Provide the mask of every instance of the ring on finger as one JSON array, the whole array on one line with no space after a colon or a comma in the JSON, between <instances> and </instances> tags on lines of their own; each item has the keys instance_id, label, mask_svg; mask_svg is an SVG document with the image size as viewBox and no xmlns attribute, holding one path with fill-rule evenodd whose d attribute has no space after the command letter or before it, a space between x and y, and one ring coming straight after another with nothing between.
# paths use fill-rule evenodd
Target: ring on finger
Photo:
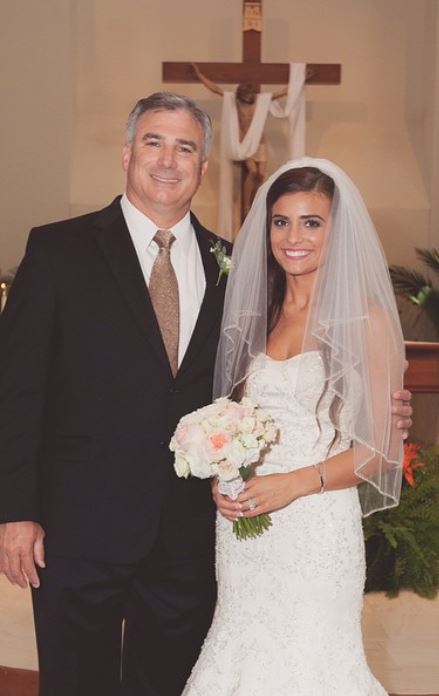
<instances>
[{"instance_id":1,"label":"ring on finger","mask_svg":"<svg viewBox=\"0 0 439 696\"><path fill-rule=\"evenodd\" d=\"M255 498L249 498L247 502L248 502L248 507L249 511L253 511L256 509L257 505L255 500L253 499Z\"/></svg>"}]
</instances>

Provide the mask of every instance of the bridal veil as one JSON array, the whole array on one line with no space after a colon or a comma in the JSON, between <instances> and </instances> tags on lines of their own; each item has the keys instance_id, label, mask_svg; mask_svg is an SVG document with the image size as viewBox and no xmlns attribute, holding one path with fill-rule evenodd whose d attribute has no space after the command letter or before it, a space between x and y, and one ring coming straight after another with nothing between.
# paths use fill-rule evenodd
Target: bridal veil
<instances>
[{"instance_id":1,"label":"bridal veil","mask_svg":"<svg viewBox=\"0 0 439 696\"><path fill-rule=\"evenodd\" d=\"M325 374L325 390L335 398L343 415L344 432L350 437L354 454L354 472L365 482L360 487L360 496L364 515L398 504L401 486L403 443L391 413L391 393L402 387L405 360L403 339L396 304L384 254L376 231L359 191L349 177L335 164L327 160L306 157L286 163L261 186L234 245L231 271L228 279L223 317L214 378L214 397L230 395L236 386L242 383L250 373L256 356L266 353L267 325L266 199L268 190L280 174L292 168L314 167L331 177L335 185L329 234L316 277L301 353L318 350L324 355ZM306 404L305 391L306 379L299 376L292 397Z\"/></svg>"}]
</instances>

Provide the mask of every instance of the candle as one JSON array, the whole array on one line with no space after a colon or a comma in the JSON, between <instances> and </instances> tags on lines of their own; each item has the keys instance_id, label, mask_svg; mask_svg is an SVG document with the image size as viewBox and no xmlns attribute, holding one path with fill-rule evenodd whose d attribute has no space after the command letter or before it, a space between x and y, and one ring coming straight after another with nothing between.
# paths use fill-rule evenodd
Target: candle
<instances>
[{"instance_id":1,"label":"candle","mask_svg":"<svg viewBox=\"0 0 439 696\"><path fill-rule=\"evenodd\" d=\"M0 286L1 293L0 294L0 313L2 312L5 306L7 298L7 287L6 283L1 283Z\"/></svg>"}]
</instances>

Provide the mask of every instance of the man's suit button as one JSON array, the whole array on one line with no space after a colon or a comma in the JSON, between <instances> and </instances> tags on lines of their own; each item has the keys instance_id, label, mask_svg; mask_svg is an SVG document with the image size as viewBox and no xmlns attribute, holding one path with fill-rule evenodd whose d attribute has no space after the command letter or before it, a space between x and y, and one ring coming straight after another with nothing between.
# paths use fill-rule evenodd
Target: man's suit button
<instances>
[{"instance_id":1,"label":"man's suit button","mask_svg":"<svg viewBox=\"0 0 439 696\"><path fill-rule=\"evenodd\" d=\"M165 447L166 446L166 442L162 440L162 441L159 442L159 444L161 447Z\"/></svg>"},{"instance_id":2,"label":"man's suit button","mask_svg":"<svg viewBox=\"0 0 439 696\"><path fill-rule=\"evenodd\" d=\"M169 393L172 394L178 394L180 390L174 387L172 387L169 389Z\"/></svg>"}]
</instances>

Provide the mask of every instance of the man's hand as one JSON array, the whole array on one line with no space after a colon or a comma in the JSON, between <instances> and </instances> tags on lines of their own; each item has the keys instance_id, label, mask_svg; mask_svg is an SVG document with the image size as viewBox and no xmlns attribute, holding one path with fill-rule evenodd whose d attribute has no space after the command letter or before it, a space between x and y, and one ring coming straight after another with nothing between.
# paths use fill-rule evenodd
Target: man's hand
<instances>
[{"instance_id":1,"label":"man's hand","mask_svg":"<svg viewBox=\"0 0 439 696\"><path fill-rule=\"evenodd\" d=\"M12 584L17 585L24 589L28 587L28 581L34 588L38 588L40 583L36 568L36 564L39 568L45 568L44 555L44 531L39 524L29 521L20 521L0 524L0 573L4 574Z\"/></svg>"},{"instance_id":2,"label":"man's hand","mask_svg":"<svg viewBox=\"0 0 439 696\"><path fill-rule=\"evenodd\" d=\"M402 431L402 436L405 440L408 436L408 431L412 424L412 418L413 410L410 404L412 396L411 392L408 390L403 390L392 393L392 413L399 418L396 423L396 427Z\"/></svg>"}]
</instances>

